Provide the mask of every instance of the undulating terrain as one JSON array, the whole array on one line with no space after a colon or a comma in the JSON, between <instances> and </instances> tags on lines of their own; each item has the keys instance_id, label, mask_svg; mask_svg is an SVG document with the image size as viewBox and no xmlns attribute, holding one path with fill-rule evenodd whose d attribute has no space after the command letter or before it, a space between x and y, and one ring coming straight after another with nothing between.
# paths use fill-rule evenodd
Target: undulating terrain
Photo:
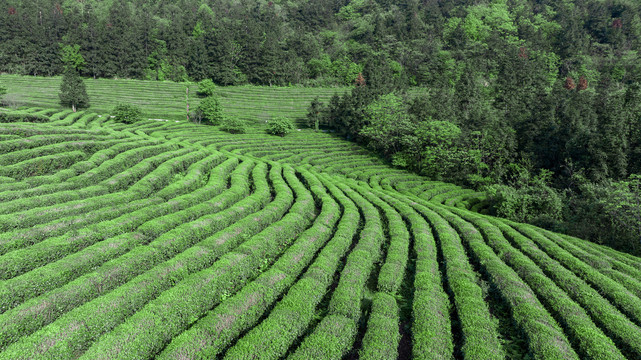
<instances>
[{"instance_id":1,"label":"undulating terrain","mask_svg":"<svg viewBox=\"0 0 641 360\"><path fill-rule=\"evenodd\" d=\"M0 110L0 296L0 359L189 359L193 358L256 359L451 359L632 359L641 357L641 259L581 240L478 213L484 195L392 168L358 146L327 133L301 130L282 138L259 133L242 135L220 132L214 127L173 120L146 120L133 125L116 124L107 114L31 107L19 113L37 114L45 123L13 122L12 110Z\"/></svg>"}]
</instances>

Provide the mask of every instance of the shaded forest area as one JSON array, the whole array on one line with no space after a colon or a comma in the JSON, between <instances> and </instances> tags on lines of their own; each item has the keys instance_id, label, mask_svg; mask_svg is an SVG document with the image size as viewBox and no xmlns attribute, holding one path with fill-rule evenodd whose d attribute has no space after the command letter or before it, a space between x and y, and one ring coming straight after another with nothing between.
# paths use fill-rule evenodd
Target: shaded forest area
<instances>
[{"instance_id":1,"label":"shaded forest area","mask_svg":"<svg viewBox=\"0 0 641 360\"><path fill-rule=\"evenodd\" d=\"M262 85L355 86L353 91L324 103L311 104L309 120L376 149L392 163L430 177L487 190L490 209L495 214L583 237L637 254L641 252L641 178L641 133L641 63L638 52L641 40L641 3L624 0L590 0L402 1L368 0L266 1L226 0L204 1L0 1L0 72L50 76L62 73L61 48L77 45L85 63L79 70L83 76L183 81L213 80L218 85L258 84ZM405 91L420 86L422 91Z\"/></svg>"}]
</instances>

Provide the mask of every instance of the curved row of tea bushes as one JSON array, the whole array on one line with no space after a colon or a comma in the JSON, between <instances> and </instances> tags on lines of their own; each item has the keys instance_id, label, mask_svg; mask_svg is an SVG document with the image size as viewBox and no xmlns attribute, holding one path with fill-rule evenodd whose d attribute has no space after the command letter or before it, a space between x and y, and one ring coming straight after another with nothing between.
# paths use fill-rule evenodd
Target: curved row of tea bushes
<instances>
[{"instance_id":1,"label":"curved row of tea bushes","mask_svg":"<svg viewBox=\"0 0 641 360\"><path fill-rule=\"evenodd\" d=\"M15 288L8 298L15 299L17 289L32 289L39 285L53 286L52 296L45 295L48 301L32 301L16 309L17 313L23 322L34 321L42 326L41 320L37 318L29 318L30 309L41 310L42 306L37 304L45 304L48 308L52 306L58 310L69 306L69 303L77 305L79 291L86 291L79 298L84 300L99 295L90 293L93 288L81 282L75 281L67 286L55 290L55 286L59 286L81 274L79 267L88 261L93 262L88 266L88 270L111 258L117 258L112 252L123 249L127 251L131 249L122 246L124 241L137 241L139 245L144 238L139 232L129 233L99 243L63 260L41 268L43 272L39 275L33 272L27 274L24 276L35 275L21 282L27 286ZM118 284L112 277L113 273L133 276L157 263L163 258L158 256L163 249L161 245L165 243L160 238L159 244L135 249L125 255L118 261L110 261L115 265L102 265L107 268L98 274L89 275L91 284L100 284L100 290L96 293L101 293ZM267 185L265 176L266 166L260 166L254 169L254 179L257 184ZM147 260L141 267L137 259L132 258L132 252L139 258ZM177 250L174 246L173 251L164 251L167 257L174 256ZM238 219L232 217L227 219L227 225L231 224ZM20 325L20 321L10 321L9 324ZM129 272L122 272L121 267L128 268ZM140 267L133 269L132 261ZM268 189L262 197L269 197ZM105 252L111 252L110 256L104 257ZM110 278L102 278L104 274L108 274ZM146 223L154 223L154 219ZM81 264L76 263L79 259Z\"/></svg>"},{"instance_id":2,"label":"curved row of tea bushes","mask_svg":"<svg viewBox=\"0 0 641 360\"><path fill-rule=\"evenodd\" d=\"M400 340L399 325L400 321L398 305L394 297L400 289L404 277L409 254L410 237L405 222L395 209L376 195L352 181L348 183L363 197L378 208L386 222L389 239L385 260L378 273L377 291L374 295L372 307L364 336L360 353L360 357L364 359L389 359L398 357L398 345Z\"/></svg>"},{"instance_id":3,"label":"curved row of tea bushes","mask_svg":"<svg viewBox=\"0 0 641 360\"><path fill-rule=\"evenodd\" d=\"M106 149L100 150L94 153L86 160L75 163L71 167L58 171L51 175L35 176L13 184L0 184L0 198L6 202L20 198L24 198L38 195L42 195L67 189L73 188L73 184L64 182L73 177L77 176L94 168L107 159L110 154L116 154L120 151L124 151L135 147L142 146L141 142L130 139L123 138L117 143Z\"/></svg>"},{"instance_id":4,"label":"curved row of tea bushes","mask_svg":"<svg viewBox=\"0 0 641 360\"><path fill-rule=\"evenodd\" d=\"M47 206L59 214L61 208L70 205L69 202L76 201L72 206L76 205L78 201L84 201L88 198L106 194L113 190L125 190L127 186L141 178L156 167L174 156L179 147L160 145L153 145L142 148L136 148L121 153L112 159L104 161L100 166L67 181L72 183L77 182L78 186L73 186L71 190L65 190L41 196L15 200L5 203L0 212L2 214L8 214L12 213L29 215L47 211L41 207ZM14 220L14 225L9 227L20 227L19 222ZM0 215L0 229L8 229L2 226L3 221ZM137 165L131 166L132 161ZM26 226L34 225L29 222Z\"/></svg>"},{"instance_id":5,"label":"curved row of tea bushes","mask_svg":"<svg viewBox=\"0 0 641 360\"><path fill-rule=\"evenodd\" d=\"M87 213L76 214L61 218L55 219L50 222L26 228L17 229L0 234L0 254L4 254L10 250L21 248L37 243L47 238L61 235L69 231L99 222L113 219L146 207L159 200L157 195L155 202L150 199L141 199L128 202L111 204ZM198 194L213 194L217 188L210 184L207 192L198 191L188 196L181 196L175 199L169 199L195 189L193 182L184 182L176 182L159 191L158 194L163 194L162 198L171 201L167 202L168 211L177 211L177 209L187 207L198 201ZM187 179L202 173L202 166L209 166L222 160L221 154L215 154L194 165L205 164L188 171ZM220 167L218 174L228 174L226 167ZM153 215L158 215L157 211L153 211ZM227 182L220 187L220 192ZM121 193L114 195L122 197ZM203 186L207 183L198 184Z\"/></svg>"},{"instance_id":6,"label":"curved row of tea bushes","mask_svg":"<svg viewBox=\"0 0 641 360\"><path fill-rule=\"evenodd\" d=\"M106 141L121 138L126 138L122 136L118 137L108 134L84 131L83 132L73 133L50 133L34 135L23 137L16 135L5 135L4 138L0 138L0 153L2 154L9 155L14 152L27 150L67 142L96 140L99 141ZM13 138L7 138L7 136L11 136Z\"/></svg>"},{"instance_id":7,"label":"curved row of tea bushes","mask_svg":"<svg viewBox=\"0 0 641 360\"><path fill-rule=\"evenodd\" d=\"M282 357L313 320L316 313L316 309L331 283L340 261L345 255L356 233L360 216L356 207L340 190L324 177L318 176L323 185L342 207L342 215L330 240L304 274L289 290L264 320L239 340L240 347L251 346L262 349L262 353L267 357L274 358ZM217 308L202 326L180 336L161 354L160 358L171 358L182 355L195 358L210 358L223 351L236 334L234 327L226 325L232 307L226 307L223 302L222 307ZM205 344L202 354L197 351L196 344ZM212 333L210 329L220 329L220 332ZM240 317L236 322L242 322L244 317ZM324 226L330 225L325 221Z\"/></svg>"},{"instance_id":8,"label":"curved row of tea bushes","mask_svg":"<svg viewBox=\"0 0 641 360\"><path fill-rule=\"evenodd\" d=\"M447 359L453 356L454 348L450 315L450 302L442 284L443 280L439 269L439 265L436 242L432 233L432 229L423 216L404 201L408 200L397 193L386 193L378 192L379 196L393 206L400 212L410 225L410 230L413 236L416 259L412 311L412 354L415 359Z\"/></svg>"},{"instance_id":9,"label":"curved row of tea bushes","mask_svg":"<svg viewBox=\"0 0 641 360\"><path fill-rule=\"evenodd\" d=\"M635 275L637 271L641 270L641 261L634 257L626 253L619 252L606 246L587 242L577 238L561 234L558 234L560 238L560 241L571 244L591 254L607 259L612 263L614 267L623 272L628 273L628 271L633 271Z\"/></svg>"},{"instance_id":10,"label":"curved row of tea bushes","mask_svg":"<svg viewBox=\"0 0 641 360\"><path fill-rule=\"evenodd\" d=\"M160 357L168 358L178 353L203 358L214 358L236 337L256 324L263 315L286 290L291 286L313 259L319 249L323 247L332 234L332 229L340 214L338 205L325 191L318 181L308 173L303 173L303 177L309 185L312 192L321 205L321 211L312 226L301 234L272 267L242 289L234 296L224 301L208 315L197 322L188 332L184 333L174 341ZM265 358L275 358L273 352L268 349L263 349L262 337L254 338L260 345L246 335L228 351L227 358L247 358L258 352ZM213 334L210 329L220 329Z\"/></svg>"},{"instance_id":11,"label":"curved row of tea bushes","mask_svg":"<svg viewBox=\"0 0 641 360\"><path fill-rule=\"evenodd\" d=\"M494 224L487 219L479 215L456 210L451 210L466 220L470 222L483 233L487 243L502 260L506 264L516 271L519 276L523 279L536 294L538 299L542 302L564 330L579 355L583 358L606 359L626 359L615 345L592 320L589 314L549 277L529 258L516 248L511 245L501 230L512 236L519 237L524 237L506 225L498 223Z\"/></svg>"},{"instance_id":12,"label":"curved row of tea bushes","mask_svg":"<svg viewBox=\"0 0 641 360\"><path fill-rule=\"evenodd\" d=\"M575 273L578 276L585 280L606 297L614 305L620 309L637 325L641 325L641 300L622 285L601 273L596 269L581 261L546 237L531 227L520 224L517 225L510 223L525 235L532 239L536 244L553 258Z\"/></svg>"},{"instance_id":13,"label":"curved row of tea bushes","mask_svg":"<svg viewBox=\"0 0 641 360\"><path fill-rule=\"evenodd\" d=\"M92 359L139 358L149 358L162 349L168 340L177 335L207 311L219 303L225 293L233 293L241 288L252 278L262 273L304 229L308 227L314 215L315 203L309 191L298 181L292 168L285 168L284 173L286 180L294 191L296 198L292 206L280 220L273 219L268 227L232 251L226 254L212 266L187 278L177 285L162 294L130 318L125 323L104 336L85 353L82 358ZM230 267L227 263L227 259L240 259L240 264ZM132 332L138 335L132 340L130 336ZM276 276L276 281L282 280L282 276ZM180 304L176 305L176 299L180 299Z\"/></svg>"},{"instance_id":14,"label":"curved row of tea bushes","mask_svg":"<svg viewBox=\"0 0 641 360\"><path fill-rule=\"evenodd\" d=\"M337 286L331 297L327 316L321 320L312 333L304 339L301 345L293 355L293 359L316 359L320 358L331 359L339 358L346 354L353 345L362 312L361 303L367 287L367 281L376 261L380 257L381 247L384 241L383 225L381 221L379 212L374 206L355 191L342 183L336 182L336 186L354 201L364 216L364 226L360 233L358 242L347 258ZM341 330L337 331L337 325Z\"/></svg>"},{"instance_id":15,"label":"curved row of tea bushes","mask_svg":"<svg viewBox=\"0 0 641 360\"><path fill-rule=\"evenodd\" d=\"M546 277L550 278L558 286L566 292L571 298L585 309L597 326L603 330L607 336L614 340L616 345L624 354L634 354L635 358L641 356L641 327L635 324L605 298L605 294L601 294L592 287L587 282L544 252L531 238L524 236L515 224L507 224L503 221L496 220L490 218L491 223L500 228L503 233L513 246L531 259L542 270Z\"/></svg>"},{"instance_id":16,"label":"curved row of tea bushes","mask_svg":"<svg viewBox=\"0 0 641 360\"><path fill-rule=\"evenodd\" d=\"M503 359L505 354L499 340L497 325L491 317L488 306L484 299L483 291L477 283L477 273L473 270L458 233L440 215L428 208L416 203L409 204L423 215L434 229L445 263L445 274L448 286L451 290L456 314L459 320L463 335L462 353L465 358L478 359Z\"/></svg>"},{"instance_id":17,"label":"curved row of tea bushes","mask_svg":"<svg viewBox=\"0 0 641 360\"><path fill-rule=\"evenodd\" d=\"M560 237L562 236L546 231L544 235L551 240L574 256L598 270L605 275L622 284L631 291L638 297L641 297L641 271L636 268L602 253L594 253L583 249Z\"/></svg>"},{"instance_id":18,"label":"curved row of tea bushes","mask_svg":"<svg viewBox=\"0 0 641 360\"><path fill-rule=\"evenodd\" d=\"M17 249L0 256L0 278L8 279L65 256L76 252L112 234L107 234L99 228L94 227L83 231L77 236L63 236L47 239L25 249ZM164 163L131 187L126 191L139 195L134 198L145 198L154 191L166 185L167 181L160 180L169 177L172 172L181 169L206 155L202 153L184 151L182 157L180 152L176 153L177 157L168 162ZM115 225L115 230L124 227L117 218L108 227L103 227L107 232ZM144 215L150 216L155 215L147 210ZM81 236L88 233L88 236Z\"/></svg>"},{"instance_id":19,"label":"curved row of tea bushes","mask_svg":"<svg viewBox=\"0 0 641 360\"><path fill-rule=\"evenodd\" d=\"M511 316L527 337L530 354L536 359L579 359L577 355L557 323L538 300L536 295L528 285L523 282L516 272L499 259L474 226L447 210L430 204L430 208L449 222L461 235L462 239L470 250L471 256L479 263L482 271L486 272L491 282L500 292L502 298L509 304L511 311Z\"/></svg>"},{"instance_id":20,"label":"curved row of tea bushes","mask_svg":"<svg viewBox=\"0 0 641 360\"><path fill-rule=\"evenodd\" d=\"M103 278L109 281L109 272L121 268L115 264L108 263L102 266L106 269L98 274L89 274L70 283L61 289L72 291L80 286L86 291L79 304L71 304L72 310L30 336L22 338L4 352L12 357L23 358L35 352L45 352L46 356L60 358L74 357L80 343L83 351L101 335L110 331L161 293L189 275L210 267L212 263L250 237L265 228L287 211L293 200L292 193L283 180L280 167L272 167L270 175L277 196L271 203L257 212L238 220L236 211L224 222L218 222L222 229L216 234L202 240L190 237L175 240L160 237L146 246L137 247L122 257L111 261L117 263L121 262L131 274L126 271L122 274L126 283L111 292L106 292L99 298L85 284L92 282L89 278L94 277ZM260 180L260 173L264 173L266 166L262 164L254 169L257 187L266 190L255 193L265 193L256 196L269 198L270 191L265 180ZM38 350L40 342L55 338L63 341L54 341L54 345L44 351ZM78 317L87 318L88 327L74 328ZM117 314L107 309L118 309ZM70 325L73 330L68 332Z\"/></svg>"},{"instance_id":21,"label":"curved row of tea bushes","mask_svg":"<svg viewBox=\"0 0 641 360\"><path fill-rule=\"evenodd\" d=\"M52 125L61 126L68 126L73 124L84 116L88 115L91 116L95 116L95 114L83 111L77 111L77 112L66 115L67 116L57 118L54 120L52 115L50 122Z\"/></svg>"},{"instance_id":22,"label":"curved row of tea bushes","mask_svg":"<svg viewBox=\"0 0 641 360\"><path fill-rule=\"evenodd\" d=\"M43 156L36 158L26 160L10 165L0 167L0 176L6 176L18 180L22 180L29 177L40 175L46 175L61 169L67 168L75 163L86 159L87 155L85 152L78 150L68 151L52 155Z\"/></svg>"}]
</instances>

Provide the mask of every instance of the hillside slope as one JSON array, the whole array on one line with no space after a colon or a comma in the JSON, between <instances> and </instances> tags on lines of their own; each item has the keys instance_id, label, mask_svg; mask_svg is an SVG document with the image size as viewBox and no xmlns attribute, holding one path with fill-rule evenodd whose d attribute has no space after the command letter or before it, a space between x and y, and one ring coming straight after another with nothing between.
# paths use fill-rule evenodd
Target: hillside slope
<instances>
[{"instance_id":1,"label":"hillside slope","mask_svg":"<svg viewBox=\"0 0 641 360\"><path fill-rule=\"evenodd\" d=\"M326 134L296 134L284 139L262 135L231 135L193 124L151 120L127 127L93 113L30 109L49 118L47 123L6 122L0 125L0 329L0 359L54 358L115 359L177 358L274 359L393 359L523 359L620 359L641 357L641 260L591 243L465 210L467 191L386 167L354 145Z\"/></svg>"},{"instance_id":2,"label":"hillside slope","mask_svg":"<svg viewBox=\"0 0 641 360\"><path fill-rule=\"evenodd\" d=\"M190 110L196 108L200 100L197 96L198 87L196 83L188 83L117 79L84 79L93 112L106 113L119 103L133 104L139 106L146 117L179 120L186 120L188 95ZM308 105L316 96L325 102L335 93L342 94L346 88L263 87L247 85L221 87L218 91L225 113L257 125L276 116L286 116L295 120L304 119ZM6 87L9 95L5 96L5 100L21 106L59 107L60 77L41 77L0 74L0 85ZM185 94L188 87L189 93Z\"/></svg>"}]
</instances>

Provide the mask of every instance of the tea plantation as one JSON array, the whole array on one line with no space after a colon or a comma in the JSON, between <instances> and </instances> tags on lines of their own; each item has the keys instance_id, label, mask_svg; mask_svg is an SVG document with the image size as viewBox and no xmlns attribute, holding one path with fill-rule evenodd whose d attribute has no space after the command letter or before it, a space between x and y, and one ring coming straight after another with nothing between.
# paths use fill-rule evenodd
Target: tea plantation
<instances>
[{"instance_id":1,"label":"tea plantation","mask_svg":"<svg viewBox=\"0 0 641 360\"><path fill-rule=\"evenodd\" d=\"M21 111L0 110L0 359L482 359L641 359L641 259L588 242L481 214L483 194L427 179L390 167L364 149L330 134L301 130L282 138L261 133L228 135L214 127L173 120L145 120L130 126L114 122L107 114L32 107Z\"/></svg>"}]
</instances>

